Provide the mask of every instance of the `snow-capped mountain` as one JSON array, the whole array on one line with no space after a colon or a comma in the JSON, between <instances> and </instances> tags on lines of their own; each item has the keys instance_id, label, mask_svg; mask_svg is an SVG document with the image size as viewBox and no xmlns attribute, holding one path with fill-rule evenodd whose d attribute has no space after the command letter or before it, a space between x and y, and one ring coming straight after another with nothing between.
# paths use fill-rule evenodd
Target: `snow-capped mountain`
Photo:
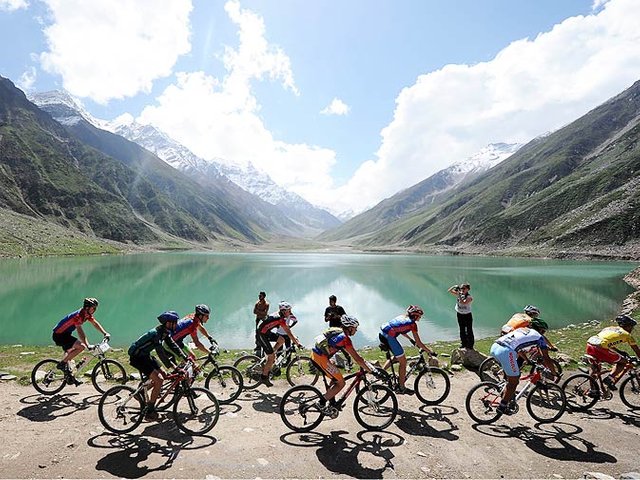
<instances>
[{"instance_id":1,"label":"snow-capped mountain","mask_svg":"<svg viewBox=\"0 0 640 480\"><path fill-rule=\"evenodd\" d=\"M471 174L483 172L492 168L516 152L522 145L518 143L511 144L507 143L492 143L485 147L475 154L466 159L453 164L445 170L449 170L453 174Z\"/></svg>"},{"instance_id":2,"label":"snow-capped mountain","mask_svg":"<svg viewBox=\"0 0 640 480\"><path fill-rule=\"evenodd\" d=\"M60 123L67 126L71 126L76 124L82 120L84 120L101 129L105 129L107 122L97 119L84 109L81 103L65 91L58 91L57 90L28 95L28 99L39 107L46 110Z\"/></svg>"}]
</instances>

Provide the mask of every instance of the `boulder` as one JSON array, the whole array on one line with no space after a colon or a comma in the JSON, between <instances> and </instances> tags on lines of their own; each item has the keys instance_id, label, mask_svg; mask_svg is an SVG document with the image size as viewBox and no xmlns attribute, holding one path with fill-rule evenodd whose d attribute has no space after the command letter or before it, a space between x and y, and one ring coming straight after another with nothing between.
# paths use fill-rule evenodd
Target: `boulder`
<instances>
[{"instance_id":1,"label":"boulder","mask_svg":"<svg viewBox=\"0 0 640 480\"><path fill-rule=\"evenodd\" d=\"M477 371L479 369L480 365L487 357L487 356L478 351L473 349L463 348L459 348L452 351L451 356L451 364L461 364L466 368L473 371Z\"/></svg>"},{"instance_id":2,"label":"boulder","mask_svg":"<svg viewBox=\"0 0 640 480\"><path fill-rule=\"evenodd\" d=\"M609 475L604 473L598 472L586 472L583 474L583 478L587 479L604 480L615 480L615 477Z\"/></svg>"}]
</instances>

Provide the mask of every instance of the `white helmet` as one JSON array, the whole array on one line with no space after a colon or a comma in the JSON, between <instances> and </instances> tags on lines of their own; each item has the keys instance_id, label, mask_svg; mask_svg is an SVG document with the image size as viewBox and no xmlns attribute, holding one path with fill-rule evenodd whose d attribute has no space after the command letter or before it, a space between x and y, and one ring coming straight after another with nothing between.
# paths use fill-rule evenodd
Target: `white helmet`
<instances>
[{"instance_id":1,"label":"white helmet","mask_svg":"<svg viewBox=\"0 0 640 480\"><path fill-rule=\"evenodd\" d=\"M279 310L285 310L289 309L289 311L292 307L291 304L285 301L281 301L278 306Z\"/></svg>"},{"instance_id":2,"label":"white helmet","mask_svg":"<svg viewBox=\"0 0 640 480\"><path fill-rule=\"evenodd\" d=\"M532 305L528 305L524 307L523 312L528 315L534 317L539 315L540 314L540 310L536 306Z\"/></svg>"},{"instance_id":3,"label":"white helmet","mask_svg":"<svg viewBox=\"0 0 640 480\"><path fill-rule=\"evenodd\" d=\"M356 317L345 314L341 316L341 325L346 328L351 327L357 327L359 326L359 322L357 318Z\"/></svg>"}]
</instances>

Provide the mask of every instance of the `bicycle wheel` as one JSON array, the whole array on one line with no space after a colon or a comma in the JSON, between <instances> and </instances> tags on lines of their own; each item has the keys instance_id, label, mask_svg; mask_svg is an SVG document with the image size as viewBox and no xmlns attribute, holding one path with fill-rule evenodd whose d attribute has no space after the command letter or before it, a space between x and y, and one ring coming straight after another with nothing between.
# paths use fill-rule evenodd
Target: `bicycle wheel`
<instances>
[{"instance_id":1,"label":"bicycle wheel","mask_svg":"<svg viewBox=\"0 0 640 480\"><path fill-rule=\"evenodd\" d=\"M179 429L188 434L193 435L203 435L210 431L216 424L219 418L220 410L219 404L213 393L206 389L198 387L193 387L179 394L173 408L173 417L175 422Z\"/></svg>"},{"instance_id":2,"label":"bicycle wheel","mask_svg":"<svg viewBox=\"0 0 640 480\"><path fill-rule=\"evenodd\" d=\"M94 388L101 393L105 393L110 388L116 385L124 385L128 379L125 369L117 360L105 359L96 364L92 371L91 377Z\"/></svg>"},{"instance_id":3,"label":"bicycle wheel","mask_svg":"<svg viewBox=\"0 0 640 480\"><path fill-rule=\"evenodd\" d=\"M501 387L497 384L487 380L476 385L468 392L465 402L465 406L468 414L477 424L489 424L494 422L502 415L497 409L501 400Z\"/></svg>"},{"instance_id":4,"label":"bicycle wheel","mask_svg":"<svg viewBox=\"0 0 640 480\"><path fill-rule=\"evenodd\" d=\"M214 393L220 404L228 404L236 400L239 396L243 388L243 380L242 375L237 368L230 366L220 366L218 369L210 372L205 381L205 388Z\"/></svg>"},{"instance_id":5,"label":"bicycle wheel","mask_svg":"<svg viewBox=\"0 0 640 480\"><path fill-rule=\"evenodd\" d=\"M234 367L238 369L242 375L244 388L249 390L254 389L260 384L261 380L262 368L261 359L254 355L246 355L241 357L234 362Z\"/></svg>"},{"instance_id":6,"label":"bicycle wheel","mask_svg":"<svg viewBox=\"0 0 640 480\"><path fill-rule=\"evenodd\" d=\"M31 373L31 382L35 389L39 392L46 395L52 395L62 390L66 384L65 373L57 368L59 361L52 359L46 359L36 364Z\"/></svg>"},{"instance_id":7,"label":"bicycle wheel","mask_svg":"<svg viewBox=\"0 0 640 480\"><path fill-rule=\"evenodd\" d=\"M111 388L104 393L100 399L98 406L98 414L100 421L105 428L111 432L119 434L131 432L140 425L143 419L143 412L144 404L140 395L136 395L136 389L125 385L119 385Z\"/></svg>"},{"instance_id":8,"label":"bicycle wheel","mask_svg":"<svg viewBox=\"0 0 640 480\"><path fill-rule=\"evenodd\" d=\"M306 356L300 356L293 359L288 365L286 371L286 376L287 380L291 386L302 385L314 385L317 383L319 376L319 371L313 364L311 358Z\"/></svg>"},{"instance_id":9,"label":"bicycle wheel","mask_svg":"<svg viewBox=\"0 0 640 480\"><path fill-rule=\"evenodd\" d=\"M324 413L318 408L318 404L322 396L321 392L316 388L308 385L299 385L291 388L284 394L280 403L280 416L284 424L290 429L296 432L307 432L312 430L318 426L322 421L324 417Z\"/></svg>"},{"instance_id":10,"label":"bicycle wheel","mask_svg":"<svg viewBox=\"0 0 640 480\"><path fill-rule=\"evenodd\" d=\"M369 430L381 430L389 426L396 418L398 411L398 404L396 396L387 386L378 384L370 384L356 395L353 406L353 409L356 420L364 427Z\"/></svg>"},{"instance_id":11,"label":"bicycle wheel","mask_svg":"<svg viewBox=\"0 0 640 480\"><path fill-rule=\"evenodd\" d=\"M550 358L551 362L554 366L557 376L554 376L550 371L545 371L541 374L545 379L554 383L558 383L561 377L563 371L559 361L553 358ZM534 373L536 367L535 363L531 365L530 375Z\"/></svg>"},{"instance_id":12,"label":"bicycle wheel","mask_svg":"<svg viewBox=\"0 0 640 480\"><path fill-rule=\"evenodd\" d=\"M429 367L421 371L416 378L414 384L414 388L416 395L421 402L427 405L435 405L440 403L446 399L450 391L451 386L449 377L445 371L439 368Z\"/></svg>"},{"instance_id":13,"label":"bicycle wheel","mask_svg":"<svg viewBox=\"0 0 640 480\"><path fill-rule=\"evenodd\" d=\"M565 394L567 405L572 411L584 411L590 409L598 401L599 395L599 390L596 382L588 374L580 373L571 376L563 383L562 388Z\"/></svg>"},{"instance_id":14,"label":"bicycle wheel","mask_svg":"<svg viewBox=\"0 0 640 480\"><path fill-rule=\"evenodd\" d=\"M630 376L624 380L620 386L620 397L623 403L628 407L632 409L640 409L640 379L636 376Z\"/></svg>"},{"instance_id":15,"label":"bicycle wheel","mask_svg":"<svg viewBox=\"0 0 640 480\"><path fill-rule=\"evenodd\" d=\"M502 367L498 361L493 357L487 357L480 365L478 372L481 381L485 382L500 383L504 378L504 373Z\"/></svg>"},{"instance_id":16,"label":"bicycle wheel","mask_svg":"<svg viewBox=\"0 0 640 480\"><path fill-rule=\"evenodd\" d=\"M567 402L565 395L561 387L553 383L544 383L540 382L535 385L527 397L526 402L526 406L529 413L534 419L541 423L548 423L553 422L559 419L565 411Z\"/></svg>"}]
</instances>

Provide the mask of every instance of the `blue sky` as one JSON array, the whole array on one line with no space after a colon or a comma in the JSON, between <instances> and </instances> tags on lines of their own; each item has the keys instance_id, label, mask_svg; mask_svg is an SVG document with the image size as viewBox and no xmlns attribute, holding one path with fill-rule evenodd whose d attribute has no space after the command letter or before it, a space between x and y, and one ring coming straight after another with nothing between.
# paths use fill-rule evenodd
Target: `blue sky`
<instances>
[{"instance_id":1,"label":"blue sky","mask_svg":"<svg viewBox=\"0 0 640 480\"><path fill-rule=\"evenodd\" d=\"M120 117L153 124L206 159L253 164L269 173L276 182L335 212L358 211L416 183L452 163L468 157L490 142L523 142L564 125L640 79L640 3L636 0L445 0L388 1L376 0L215 0L0 0L0 73L28 92L66 88L96 117L108 120Z\"/></svg>"}]
</instances>

